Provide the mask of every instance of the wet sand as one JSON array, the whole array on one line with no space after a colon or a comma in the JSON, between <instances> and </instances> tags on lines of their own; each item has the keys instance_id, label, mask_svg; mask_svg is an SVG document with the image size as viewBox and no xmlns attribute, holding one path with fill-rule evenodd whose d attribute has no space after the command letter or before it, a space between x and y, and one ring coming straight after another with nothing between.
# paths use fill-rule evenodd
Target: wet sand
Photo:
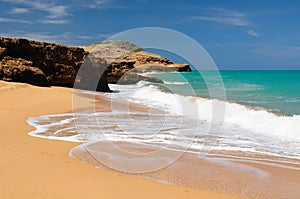
<instances>
[{"instance_id":1,"label":"wet sand","mask_svg":"<svg viewBox=\"0 0 300 199\"><path fill-rule=\"evenodd\" d=\"M255 160L255 158L239 158L239 156L245 157L246 154L235 154L221 155L222 153L217 151L213 151L204 158L199 158L198 153L185 153L181 156L174 163L169 166L154 172L149 172L135 175L145 178L151 179L168 184L178 185L193 188L212 191L221 192L237 195L247 198L258 199L262 198L293 199L297 199L300 194L299 186L300 182L300 164L286 163L279 162L271 157L265 157L268 161ZM100 156L91 155L91 147L87 146L82 145L72 150L72 156L82 161L95 167L110 171L116 171L110 166L115 164L115 158L120 154L114 153L109 162L102 163ZM115 146L130 152L148 153L156 150L160 150L160 146L157 147L123 142L113 142ZM101 142L93 144L104 152L108 149L103 147L104 143ZM262 159L258 155L256 159ZM126 161L122 161L123 167Z\"/></svg>"},{"instance_id":2,"label":"wet sand","mask_svg":"<svg viewBox=\"0 0 300 199\"><path fill-rule=\"evenodd\" d=\"M19 198L50 198L48 199L58 198L168 198L241 198L236 196L181 186L176 186L168 185L149 180L144 179L134 176L96 169L91 165L85 164L68 156L69 150L78 145L78 143L60 141L31 137L27 133L35 129L26 123L27 118L48 114L66 113L72 111L72 89L55 87L51 88L45 88L37 87L25 84L13 83L7 83L0 80L0 109L1 113L0 118L1 133L0 146L0 154L1 158L0 165L0 197L4 199ZM106 110L110 103L104 100L102 100L102 110Z\"/></svg>"}]
</instances>

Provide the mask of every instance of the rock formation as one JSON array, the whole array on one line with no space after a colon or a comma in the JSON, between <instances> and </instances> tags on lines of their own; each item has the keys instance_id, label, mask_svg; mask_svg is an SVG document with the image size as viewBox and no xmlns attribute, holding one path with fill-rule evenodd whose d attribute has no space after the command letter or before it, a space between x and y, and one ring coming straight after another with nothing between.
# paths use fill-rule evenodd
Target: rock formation
<instances>
[{"instance_id":1,"label":"rock formation","mask_svg":"<svg viewBox=\"0 0 300 199\"><path fill-rule=\"evenodd\" d=\"M25 39L0 38L0 79L7 81L11 81L22 82L40 86L56 86L73 87L76 80L81 80L76 83L83 88L89 90L94 90L108 92L110 91L108 84L105 78L100 78L97 73L93 72L89 77L85 76L76 78L78 71L88 54L84 49L77 47L71 47L63 45L41 42L30 41ZM91 79L98 79L95 88L83 84L87 82ZM85 65L90 65L91 71L99 70L99 68L96 63L85 62ZM80 81L83 82L81 85Z\"/></svg>"},{"instance_id":2,"label":"rock formation","mask_svg":"<svg viewBox=\"0 0 300 199\"><path fill-rule=\"evenodd\" d=\"M144 51L142 48L129 42L125 41L109 41L105 42L100 42L91 46L82 46L87 51L91 53L88 55L97 58L105 59L108 65L106 71L107 80L109 83L128 84L135 83L141 80L153 82L158 83L162 83L162 81L156 78L139 75L139 73L152 72L175 72L173 71L182 72L188 72L192 69L186 64L175 64L169 60L159 55L158 55Z\"/></svg>"},{"instance_id":3,"label":"rock formation","mask_svg":"<svg viewBox=\"0 0 300 199\"><path fill-rule=\"evenodd\" d=\"M77 71L87 54L83 49L74 47L69 47L62 45L53 44L44 42L38 42L21 39L0 38L1 55L0 56L1 60L0 65L2 68L1 79L9 81L18 81L38 85L45 85L43 86L52 85L72 87L76 76ZM39 76L37 83L30 75L27 78L26 74L35 74ZM23 72L27 73L22 77Z\"/></svg>"},{"instance_id":4,"label":"rock formation","mask_svg":"<svg viewBox=\"0 0 300 199\"><path fill-rule=\"evenodd\" d=\"M0 78L1 76L3 80L11 81L24 82L40 86L49 86L49 83L43 71L40 69L36 67L32 67L34 62L19 58L4 57L1 62L0 69Z\"/></svg>"},{"instance_id":5,"label":"rock formation","mask_svg":"<svg viewBox=\"0 0 300 199\"><path fill-rule=\"evenodd\" d=\"M179 71L191 71L189 65L183 64L176 64L165 58L155 54L146 52L140 47L125 41L109 41L96 43L90 46L78 47L71 47L63 45L44 42L37 42L24 39L18 39L4 38L0 37L0 79L7 81L11 81L22 82L40 86L60 86L81 88L82 89L109 92L110 90L107 83L132 84L142 80L159 83L163 82L157 78L142 76L141 73L156 71L160 72Z\"/></svg>"}]
</instances>

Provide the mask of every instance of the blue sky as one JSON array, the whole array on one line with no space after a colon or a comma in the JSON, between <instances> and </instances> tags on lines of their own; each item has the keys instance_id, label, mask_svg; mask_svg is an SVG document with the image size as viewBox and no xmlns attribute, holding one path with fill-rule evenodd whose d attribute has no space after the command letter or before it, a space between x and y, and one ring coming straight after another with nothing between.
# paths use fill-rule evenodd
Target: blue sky
<instances>
[{"instance_id":1,"label":"blue sky","mask_svg":"<svg viewBox=\"0 0 300 199\"><path fill-rule=\"evenodd\" d=\"M300 1L294 0L194 0L187 1L179 0L130 0L126 1L116 0L54 0L50 1L34 0L0 0L0 36L9 37L20 37L29 39L74 45L86 45L103 40L112 35L129 29L143 27L163 27L179 31L191 37L200 43L212 57L220 69L300 69Z\"/></svg>"}]
</instances>

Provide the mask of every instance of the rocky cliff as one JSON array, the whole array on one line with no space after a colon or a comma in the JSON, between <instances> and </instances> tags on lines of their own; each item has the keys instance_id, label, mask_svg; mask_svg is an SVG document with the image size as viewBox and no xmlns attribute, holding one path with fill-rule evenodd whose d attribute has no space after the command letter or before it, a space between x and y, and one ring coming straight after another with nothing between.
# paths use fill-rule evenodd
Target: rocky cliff
<instances>
[{"instance_id":1,"label":"rocky cliff","mask_svg":"<svg viewBox=\"0 0 300 199\"><path fill-rule=\"evenodd\" d=\"M77 88L109 92L108 83L113 83L128 84L135 83L141 80L156 82L162 83L159 79L148 77L143 77L140 73L152 71L168 72L169 71L190 71L190 67L185 64L175 64L169 60L158 55L146 52L138 46L125 41L110 41L97 43L91 46L77 47L72 47L63 45L44 42L36 42L23 39L0 38L0 80L22 82L40 86L49 86L53 85L57 86L74 87L74 83Z\"/></svg>"},{"instance_id":2,"label":"rocky cliff","mask_svg":"<svg viewBox=\"0 0 300 199\"><path fill-rule=\"evenodd\" d=\"M100 69L96 62L90 62L86 59L88 54L84 49L77 47L71 47L63 45L44 42L38 42L22 39L0 38L0 79L8 81L22 82L40 86L56 86L73 87L76 79L79 88L108 92L110 91L105 76L103 78L99 78L98 74L94 71ZM91 71L90 76L83 76L76 78L79 68L83 65L88 65ZM84 83L89 81L89 79L98 79L95 87Z\"/></svg>"}]
</instances>

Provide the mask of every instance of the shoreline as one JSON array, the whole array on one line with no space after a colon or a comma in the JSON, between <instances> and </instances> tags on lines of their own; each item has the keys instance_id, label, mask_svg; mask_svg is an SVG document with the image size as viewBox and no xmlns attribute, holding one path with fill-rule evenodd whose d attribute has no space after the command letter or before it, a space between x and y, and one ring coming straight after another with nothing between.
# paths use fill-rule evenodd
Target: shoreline
<instances>
[{"instance_id":1,"label":"shoreline","mask_svg":"<svg viewBox=\"0 0 300 199\"><path fill-rule=\"evenodd\" d=\"M299 162L295 159L296 163L281 161L279 157L257 154L249 154L237 151L225 152L214 150L204 159L197 157L197 151L185 154L177 161L169 167L155 172L140 174L131 174L139 177L153 180L157 182L201 190L215 191L229 194L233 194L248 198L259 198L263 197L284 198L297 198L298 193L297 186L300 182L300 177L298 173L300 169ZM110 168L95 159L81 144L70 151L70 156L79 160L96 168L108 171L112 171L119 174L120 172ZM84 97L79 100L81 105L86 104L78 109L89 107L94 108L91 104L96 102L96 110L102 112L110 112L109 104L103 105L110 102L105 96L97 95L96 100L89 103L82 103L85 98L91 99L90 95L79 92L80 97ZM114 105L115 110L122 110L126 107L124 103L128 103L130 111L149 112L149 107L118 99ZM126 147L119 147L127 151L132 151L140 152L150 150L142 146L134 147L137 143L113 141L113 143L119 146L118 143ZM100 151L106 152L106 148L102 146ZM65 115L63 114L58 117L65 119ZM112 154L113 159L119 157ZM50 129L46 132L50 132L54 129ZM282 173L288 174L285 177ZM205 179L204 182L198 179ZM87 110L93 111L91 108ZM152 146L156 151L155 146ZM182 171L189 171L188 173ZM284 183L284 185L279 184Z\"/></svg>"},{"instance_id":2,"label":"shoreline","mask_svg":"<svg viewBox=\"0 0 300 199\"><path fill-rule=\"evenodd\" d=\"M28 135L27 133L35 129L25 122L30 117L35 117L48 114L55 114L68 112L72 112L72 89L68 88L54 87L50 88L38 87L20 83L9 83L0 81L0 92L2 95L0 101L1 116L0 121L1 129L0 154L3 159L0 165L1 170L0 181L1 182L0 191L2 198L113 198L153 198L157 197L168 198L241 198L237 196L177 186L166 185L149 180L118 173L103 171L81 162L68 156L69 150L77 146L77 143L37 138Z\"/></svg>"}]
</instances>

